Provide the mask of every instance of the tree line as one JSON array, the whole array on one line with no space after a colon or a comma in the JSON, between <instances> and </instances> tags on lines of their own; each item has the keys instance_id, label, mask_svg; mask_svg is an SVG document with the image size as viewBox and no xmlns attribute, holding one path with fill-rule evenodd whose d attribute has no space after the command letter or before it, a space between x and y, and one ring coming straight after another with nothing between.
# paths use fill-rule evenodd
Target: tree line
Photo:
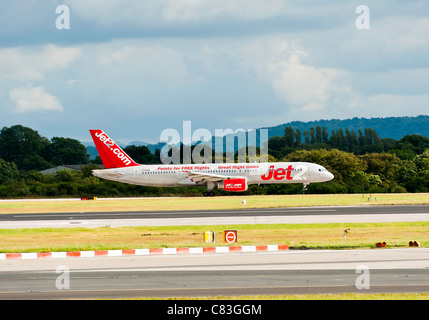
<instances>
[{"instance_id":1,"label":"tree line","mask_svg":"<svg viewBox=\"0 0 429 320\"><path fill-rule=\"evenodd\" d=\"M61 137L54 137L50 140L42 136L36 131L30 128L20 125L16 125L11 127L4 127L0 132L0 158L7 162L14 163L20 171L38 170L42 170L65 164L70 165L102 164L101 159L98 157L91 161L86 148L80 141L74 139ZM134 159L138 162L143 163L158 163L159 157L151 153L149 149L145 146L127 146L124 150Z\"/></svg>"},{"instance_id":2,"label":"tree line","mask_svg":"<svg viewBox=\"0 0 429 320\"><path fill-rule=\"evenodd\" d=\"M358 132L346 128L345 130L341 129L333 130L329 133L326 127L317 126L314 128L312 127L302 133L299 129L289 126L284 129L284 136L272 137L269 141L269 146L270 154L277 158L283 157L287 154L297 149L312 149L335 148L342 151L350 152L355 154L376 153L385 152L385 147L390 147L389 143L394 139L381 139L375 130L370 128L365 128L362 132L359 128Z\"/></svg>"},{"instance_id":3,"label":"tree line","mask_svg":"<svg viewBox=\"0 0 429 320\"><path fill-rule=\"evenodd\" d=\"M429 138L418 135L408 135L399 140L380 138L375 130L368 128L356 131L345 129L332 130L329 134L325 128L318 126L301 132L297 129L286 127L283 136L269 138L268 142L269 150L269 161L305 161L317 163L324 166L335 175L335 179L327 183L309 185L308 193L429 192ZM91 175L91 170L99 167L100 159L90 160L85 147L77 140L60 137L49 139L40 136L36 130L19 125L4 128L0 132L0 198L17 197L61 197L84 196L156 196L172 194L181 195L200 195L204 188L158 188L129 185L99 179ZM302 188L301 184L272 185L250 186L246 194L285 194L300 193ZM137 162L143 164L151 164L160 163L160 154L159 150L153 154L146 146L129 146L123 149ZM75 164L84 165L81 171L61 171L50 174L42 174L41 170L64 164ZM186 146L181 146L182 153ZM224 192L216 190L220 195Z\"/></svg>"}]
</instances>

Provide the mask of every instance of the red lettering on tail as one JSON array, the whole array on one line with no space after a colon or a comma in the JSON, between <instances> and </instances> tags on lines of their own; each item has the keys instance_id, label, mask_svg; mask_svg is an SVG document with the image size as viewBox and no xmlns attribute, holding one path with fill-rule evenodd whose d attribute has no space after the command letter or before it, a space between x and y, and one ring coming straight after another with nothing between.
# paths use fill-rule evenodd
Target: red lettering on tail
<instances>
[{"instance_id":1,"label":"red lettering on tail","mask_svg":"<svg viewBox=\"0 0 429 320\"><path fill-rule=\"evenodd\" d=\"M90 130L91 135L93 139L98 152L105 168L105 169L125 167L136 166L139 165L133 161L116 143L101 130Z\"/></svg>"}]
</instances>

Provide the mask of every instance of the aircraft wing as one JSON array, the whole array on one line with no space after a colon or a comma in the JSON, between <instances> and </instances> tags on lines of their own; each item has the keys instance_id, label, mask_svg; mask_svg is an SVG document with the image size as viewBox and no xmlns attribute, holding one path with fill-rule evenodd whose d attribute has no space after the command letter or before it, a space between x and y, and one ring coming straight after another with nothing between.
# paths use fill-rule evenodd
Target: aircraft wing
<instances>
[{"instance_id":1,"label":"aircraft wing","mask_svg":"<svg viewBox=\"0 0 429 320\"><path fill-rule=\"evenodd\" d=\"M217 182L226 180L232 178L229 176L218 175L203 173L199 172L195 172L189 171L187 174L187 178L191 179L193 181L198 184L200 183L211 182Z\"/></svg>"}]
</instances>

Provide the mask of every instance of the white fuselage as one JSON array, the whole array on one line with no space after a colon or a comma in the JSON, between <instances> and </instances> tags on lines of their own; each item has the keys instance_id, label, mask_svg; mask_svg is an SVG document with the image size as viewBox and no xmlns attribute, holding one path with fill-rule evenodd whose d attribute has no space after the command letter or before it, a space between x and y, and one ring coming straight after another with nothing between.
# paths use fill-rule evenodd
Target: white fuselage
<instances>
[{"instance_id":1,"label":"white fuselage","mask_svg":"<svg viewBox=\"0 0 429 320\"><path fill-rule=\"evenodd\" d=\"M147 186L165 187L182 186L203 186L207 185L207 180L201 179L196 179L193 175L221 176L231 178L245 178L248 185L255 184L288 183L297 183L308 184L316 182L324 182L332 180L334 178L333 174L320 165L306 162L274 162L272 163L235 163L213 164L190 164L168 165L141 165L129 167L107 169L101 170L93 170L94 175L101 178L119 182Z\"/></svg>"}]
</instances>

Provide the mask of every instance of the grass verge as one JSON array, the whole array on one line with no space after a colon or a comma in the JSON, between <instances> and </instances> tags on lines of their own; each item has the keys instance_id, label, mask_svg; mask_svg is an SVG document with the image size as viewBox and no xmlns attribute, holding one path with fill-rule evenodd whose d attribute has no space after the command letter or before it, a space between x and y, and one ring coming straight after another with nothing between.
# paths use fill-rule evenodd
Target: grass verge
<instances>
[{"instance_id":1,"label":"grass verge","mask_svg":"<svg viewBox=\"0 0 429 320\"><path fill-rule=\"evenodd\" d=\"M246 300L250 301L257 300L411 300L429 300L429 293L344 293L340 294L314 294L292 295L253 295L231 296L217 296L195 297L171 297L167 298L151 297L132 299L133 300L229 300L227 301Z\"/></svg>"},{"instance_id":2,"label":"grass verge","mask_svg":"<svg viewBox=\"0 0 429 320\"><path fill-rule=\"evenodd\" d=\"M21 252L43 252L130 249L144 248L220 246L224 245L222 236L223 230L233 229L238 231L238 241L236 245L251 245L288 244L291 249L351 249L374 248L376 242L387 242L387 248L397 248L408 247L409 241L419 241L421 247L429 247L429 222L385 222L383 223L354 223L344 224L340 223L312 224L222 225L210 226L171 226L149 227L128 227L112 228L108 227L94 228L57 228L35 229L0 229L0 252L6 253ZM215 243L204 243L203 233L210 230L215 232ZM347 236L345 241L343 236L345 228L350 228L351 232Z\"/></svg>"},{"instance_id":3,"label":"grass verge","mask_svg":"<svg viewBox=\"0 0 429 320\"><path fill-rule=\"evenodd\" d=\"M389 194L345 194L339 195L335 194L329 195L278 195L246 196L231 196L211 197L207 198L201 197L167 198L143 198L98 200L80 201L59 200L49 201L33 201L29 200L13 201L0 201L0 213L37 213L60 212L86 212L127 211L149 211L172 210L212 210L254 208L285 207L325 206L360 205L393 205L416 204L429 204L429 193L411 194ZM242 200L246 200L246 205L242 204Z\"/></svg>"}]
</instances>

